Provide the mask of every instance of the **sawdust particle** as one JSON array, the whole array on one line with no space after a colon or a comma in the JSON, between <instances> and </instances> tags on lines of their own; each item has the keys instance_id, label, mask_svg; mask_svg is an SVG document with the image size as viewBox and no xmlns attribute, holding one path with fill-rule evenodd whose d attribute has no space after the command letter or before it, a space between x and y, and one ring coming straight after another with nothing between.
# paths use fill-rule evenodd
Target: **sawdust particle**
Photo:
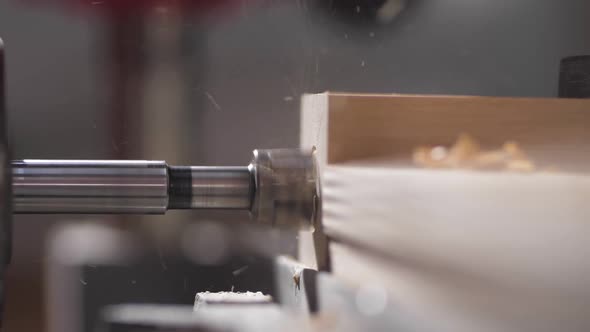
<instances>
[{"instance_id":1,"label":"sawdust particle","mask_svg":"<svg viewBox=\"0 0 590 332\"><path fill-rule=\"evenodd\" d=\"M233 271L232 274L235 276L237 276L241 274L247 270L249 266L247 265L244 266L238 269Z\"/></svg>"},{"instance_id":2,"label":"sawdust particle","mask_svg":"<svg viewBox=\"0 0 590 332\"><path fill-rule=\"evenodd\" d=\"M214 98L209 92L205 92L205 94L213 106L219 111L221 111L221 107L220 106Z\"/></svg>"},{"instance_id":3,"label":"sawdust particle","mask_svg":"<svg viewBox=\"0 0 590 332\"><path fill-rule=\"evenodd\" d=\"M298 291L299 289L300 291L300 281L301 275L298 273L297 273L293 275L293 280L295 285Z\"/></svg>"}]
</instances>

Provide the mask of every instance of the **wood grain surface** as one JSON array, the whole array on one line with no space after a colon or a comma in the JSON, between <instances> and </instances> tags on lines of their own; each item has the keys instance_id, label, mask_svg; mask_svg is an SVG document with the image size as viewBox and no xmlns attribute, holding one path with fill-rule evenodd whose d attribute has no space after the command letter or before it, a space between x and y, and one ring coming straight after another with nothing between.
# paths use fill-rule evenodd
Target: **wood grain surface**
<instances>
[{"instance_id":1,"label":"wood grain surface","mask_svg":"<svg viewBox=\"0 0 590 332\"><path fill-rule=\"evenodd\" d=\"M334 274L357 288L369 284L382 286L417 331L585 331L590 329L590 319L586 314L590 298L590 177L587 172L590 168L590 100L435 96L325 94L304 96L302 112L301 147L315 149L320 162L323 210L323 230L330 239L330 257ZM418 169L411 164L412 149L421 145L451 145L460 133L468 133L480 141L485 148L496 148L509 140L517 141L537 164L555 166L558 172L511 173L505 172Z\"/></svg>"}]
</instances>

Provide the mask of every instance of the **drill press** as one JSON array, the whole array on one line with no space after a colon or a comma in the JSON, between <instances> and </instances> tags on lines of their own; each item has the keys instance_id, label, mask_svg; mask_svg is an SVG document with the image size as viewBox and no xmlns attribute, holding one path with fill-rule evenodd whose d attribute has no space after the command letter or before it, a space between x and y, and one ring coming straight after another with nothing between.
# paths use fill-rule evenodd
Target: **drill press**
<instances>
[{"instance_id":1,"label":"drill press","mask_svg":"<svg viewBox=\"0 0 590 332\"><path fill-rule=\"evenodd\" d=\"M0 288L2 291L4 271L10 260L12 214L162 214L171 209L239 209L250 210L253 221L263 224L302 228L312 228L319 197L318 179L314 157L311 153L290 149L256 150L249 166L235 167L182 166L170 166L164 161L82 160L40 160L36 159L11 161L6 135L5 113L4 60L3 44L0 39L0 197L3 201L0 205Z\"/></svg>"}]
</instances>

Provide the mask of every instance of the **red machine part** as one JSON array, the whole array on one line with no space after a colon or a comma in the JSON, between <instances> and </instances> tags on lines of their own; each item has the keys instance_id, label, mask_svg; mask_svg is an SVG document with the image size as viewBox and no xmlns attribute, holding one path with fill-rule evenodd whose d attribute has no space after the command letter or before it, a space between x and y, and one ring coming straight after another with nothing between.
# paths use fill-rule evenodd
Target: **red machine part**
<instances>
[{"instance_id":1,"label":"red machine part","mask_svg":"<svg viewBox=\"0 0 590 332\"><path fill-rule=\"evenodd\" d=\"M137 15L143 10L160 7L179 8L184 11L194 12L198 14L205 13L213 10L222 12L234 8L238 8L242 5L248 3L261 2L257 0L16 0L23 3L42 6L60 6L69 11L82 12L97 12L112 15L110 14L120 15L118 14Z\"/></svg>"}]
</instances>

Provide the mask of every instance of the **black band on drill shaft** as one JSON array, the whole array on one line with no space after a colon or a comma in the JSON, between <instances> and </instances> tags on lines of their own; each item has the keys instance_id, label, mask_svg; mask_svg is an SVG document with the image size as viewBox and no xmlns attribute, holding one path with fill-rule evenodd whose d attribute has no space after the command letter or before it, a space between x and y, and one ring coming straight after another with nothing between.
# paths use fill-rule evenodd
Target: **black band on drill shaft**
<instances>
[{"instance_id":1,"label":"black band on drill shaft","mask_svg":"<svg viewBox=\"0 0 590 332\"><path fill-rule=\"evenodd\" d=\"M169 198L168 209L191 209L192 191L192 174L189 166L169 166L168 171L169 176L168 189Z\"/></svg>"}]
</instances>

